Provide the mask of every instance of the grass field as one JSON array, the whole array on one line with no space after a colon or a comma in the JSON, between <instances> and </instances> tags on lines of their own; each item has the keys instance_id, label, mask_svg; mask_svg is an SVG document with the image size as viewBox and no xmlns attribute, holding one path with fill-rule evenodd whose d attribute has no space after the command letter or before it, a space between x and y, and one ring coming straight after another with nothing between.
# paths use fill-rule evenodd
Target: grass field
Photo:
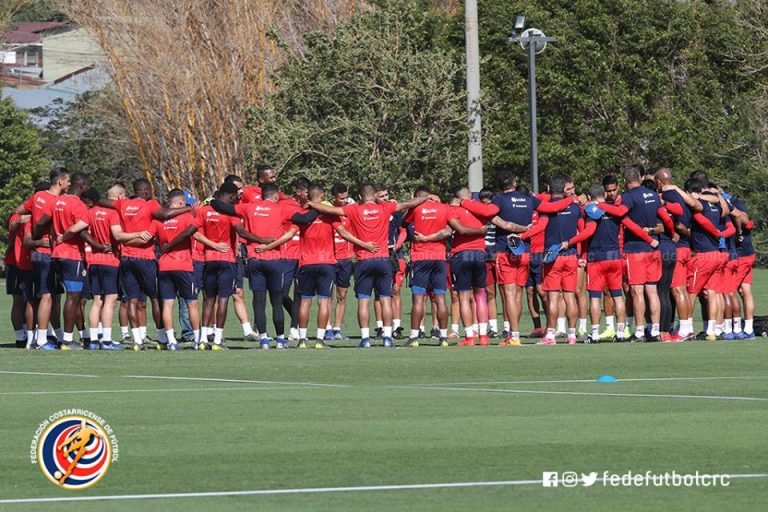
<instances>
[{"instance_id":1,"label":"grass field","mask_svg":"<svg viewBox=\"0 0 768 512\"><path fill-rule=\"evenodd\" d=\"M768 445L764 439L768 416L768 341L762 339L746 342L696 342L674 345L612 344L547 347L441 348L304 351L233 350L216 353L123 352L45 353L0 349L0 401L3 413L0 474L0 510L216 510L543 510L699 510L762 510L768 493ZM82 492L61 490L49 483L29 458L30 443L40 421L65 408L86 408L106 418L118 437L120 457L100 483ZM543 471L665 473L733 474L729 487L609 487L598 481L593 487L543 488ZM768 272L757 272L756 291L768 290ZM620 379L616 384L597 384L594 379L607 373ZM13 340L6 320L0 327L3 342ZM356 333L351 310L345 325L349 333ZM758 292L757 303L765 305L768 295ZM98 501L59 501L106 496ZM8 301L2 297L0 311L8 312Z\"/></svg>"}]
</instances>

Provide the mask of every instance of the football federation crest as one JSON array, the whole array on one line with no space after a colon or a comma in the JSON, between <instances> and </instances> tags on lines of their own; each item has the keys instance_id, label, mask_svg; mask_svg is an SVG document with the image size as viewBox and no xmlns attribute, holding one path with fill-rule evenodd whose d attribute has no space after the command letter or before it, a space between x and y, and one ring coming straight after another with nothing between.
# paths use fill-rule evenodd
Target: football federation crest
<instances>
[{"instance_id":1,"label":"football federation crest","mask_svg":"<svg viewBox=\"0 0 768 512\"><path fill-rule=\"evenodd\" d=\"M59 487L72 490L85 489L95 484L104 477L112 461L117 459L116 439L109 426L102 423L98 417L92 414L84 415L61 415L57 412L40 425L46 425L40 434L36 434L33 444L36 460L46 478Z\"/></svg>"}]
</instances>

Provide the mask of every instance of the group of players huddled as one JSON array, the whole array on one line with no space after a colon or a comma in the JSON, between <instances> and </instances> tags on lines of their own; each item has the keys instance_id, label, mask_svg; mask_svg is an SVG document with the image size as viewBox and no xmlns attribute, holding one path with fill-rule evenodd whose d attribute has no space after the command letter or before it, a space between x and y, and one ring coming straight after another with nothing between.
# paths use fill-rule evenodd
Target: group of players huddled
<instances>
[{"instance_id":1,"label":"group of players huddled","mask_svg":"<svg viewBox=\"0 0 768 512\"><path fill-rule=\"evenodd\" d=\"M550 175L547 193L531 194L509 171L498 172L498 192L485 188L475 200L467 187L457 187L447 203L422 186L405 202L394 201L384 185L361 184L355 202L345 184L335 182L328 198L322 185L300 178L287 195L279 190L273 168L259 165L256 184L248 185L239 176L229 175L212 197L199 204L186 190L170 190L163 206L154 198L149 180L135 180L131 196L121 182L110 185L103 196L91 186L87 175L57 168L8 219L9 239L5 260L8 292L13 298L11 317L19 347L44 350L121 349L126 343L139 352L149 345L146 309L149 301L157 331L157 349L181 350L181 341L190 341L196 350L226 350L223 333L231 298L246 341L258 342L261 349L307 346L311 302L317 297L316 348L328 348L327 341L348 339L341 331L353 276L362 349L371 346L369 307L373 298L377 325L374 334L386 347L417 346L425 335L425 311L431 303L433 324L430 334L443 346L489 345L498 336L497 284L502 305L503 333L498 345L519 346L522 303L525 294L540 345L553 345L561 333L570 344L603 340L677 342L695 339L753 339L752 269L755 257L750 234L754 225L743 202L719 189L702 170L691 174L682 189L674 184L669 168L647 173L638 165L622 169L624 192L620 195L618 179L611 174L579 196L568 176ZM401 325L401 288L407 278L413 297L409 334ZM701 301L705 328L696 336L692 316L696 301ZM250 281L255 331L251 325L243 291L245 275ZM113 316L118 300L121 335L113 339ZM268 334L267 298L271 304L274 338ZM174 309L178 301L182 333L175 332ZM284 309L291 316L286 337ZM545 328L540 317L539 303L544 304ZM603 310L607 327L599 333ZM464 337L459 336L459 318L464 328Z\"/></svg>"}]
</instances>

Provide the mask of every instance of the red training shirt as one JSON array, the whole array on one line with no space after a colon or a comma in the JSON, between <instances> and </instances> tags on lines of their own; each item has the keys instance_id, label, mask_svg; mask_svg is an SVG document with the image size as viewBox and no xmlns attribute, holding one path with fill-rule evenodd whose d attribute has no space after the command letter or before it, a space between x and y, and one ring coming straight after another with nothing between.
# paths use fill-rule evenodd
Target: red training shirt
<instances>
[{"instance_id":1,"label":"red training shirt","mask_svg":"<svg viewBox=\"0 0 768 512\"><path fill-rule=\"evenodd\" d=\"M342 207L344 214L349 220L356 237L365 242L376 243L379 249L375 254L357 246L353 249L358 260L389 257L388 247L389 221L392 214L396 211L397 203L393 202L376 203L371 201L363 204L354 203Z\"/></svg>"}]
</instances>

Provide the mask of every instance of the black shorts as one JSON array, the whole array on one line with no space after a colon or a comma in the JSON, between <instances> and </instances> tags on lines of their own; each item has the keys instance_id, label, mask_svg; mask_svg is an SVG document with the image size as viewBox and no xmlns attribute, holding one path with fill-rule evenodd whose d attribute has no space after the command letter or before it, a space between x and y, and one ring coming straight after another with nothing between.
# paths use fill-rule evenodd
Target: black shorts
<instances>
[{"instance_id":1,"label":"black shorts","mask_svg":"<svg viewBox=\"0 0 768 512\"><path fill-rule=\"evenodd\" d=\"M373 258L358 261L354 268L355 288L355 292L358 299L369 299L375 289L377 297L391 297L393 280L392 266L389 258Z\"/></svg>"},{"instance_id":2,"label":"black shorts","mask_svg":"<svg viewBox=\"0 0 768 512\"><path fill-rule=\"evenodd\" d=\"M450 266L454 290L459 291L469 291L473 289L484 289L486 285L487 275L486 257L484 251L477 251L469 250L456 253L450 260Z\"/></svg>"},{"instance_id":3,"label":"black shorts","mask_svg":"<svg viewBox=\"0 0 768 512\"><path fill-rule=\"evenodd\" d=\"M352 259L337 260L335 267L335 285L340 288L349 288L351 284L351 280L354 270L354 264Z\"/></svg>"},{"instance_id":4,"label":"black shorts","mask_svg":"<svg viewBox=\"0 0 768 512\"><path fill-rule=\"evenodd\" d=\"M226 298L230 297L234 294L237 269L236 263L221 261L211 261L205 263L204 275L203 279L204 285L204 293L206 298L214 298L212 297Z\"/></svg>"},{"instance_id":5,"label":"black shorts","mask_svg":"<svg viewBox=\"0 0 768 512\"><path fill-rule=\"evenodd\" d=\"M177 296L187 301L192 301L197 300L199 291L195 283L194 272L190 271L162 271L158 273L159 292L161 300L175 300Z\"/></svg>"},{"instance_id":6,"label":"black shorts","mask_svg":"<svg viewBox=\"0 0 768 512\"><path fill-rule=\"evenodd\" d=\"M335 277L335 265L331 264L312 264L299 267L297 275L297 287L298 295L304 298L311 298L316 295L320 298L330 298Z\"/></svg>"},{"instance_id":7,"label":"black shorts","mask_svg":"<svg viewBox=\"0 0 768 512\"><path fill-rule=\"evenodd\" d=\"M93 296L101 296L119 294L119 268L115 266L99 265L98 264L89 266L89 273L88 278L90 285L90 291Z\"/></svg>"}]
</instances>

